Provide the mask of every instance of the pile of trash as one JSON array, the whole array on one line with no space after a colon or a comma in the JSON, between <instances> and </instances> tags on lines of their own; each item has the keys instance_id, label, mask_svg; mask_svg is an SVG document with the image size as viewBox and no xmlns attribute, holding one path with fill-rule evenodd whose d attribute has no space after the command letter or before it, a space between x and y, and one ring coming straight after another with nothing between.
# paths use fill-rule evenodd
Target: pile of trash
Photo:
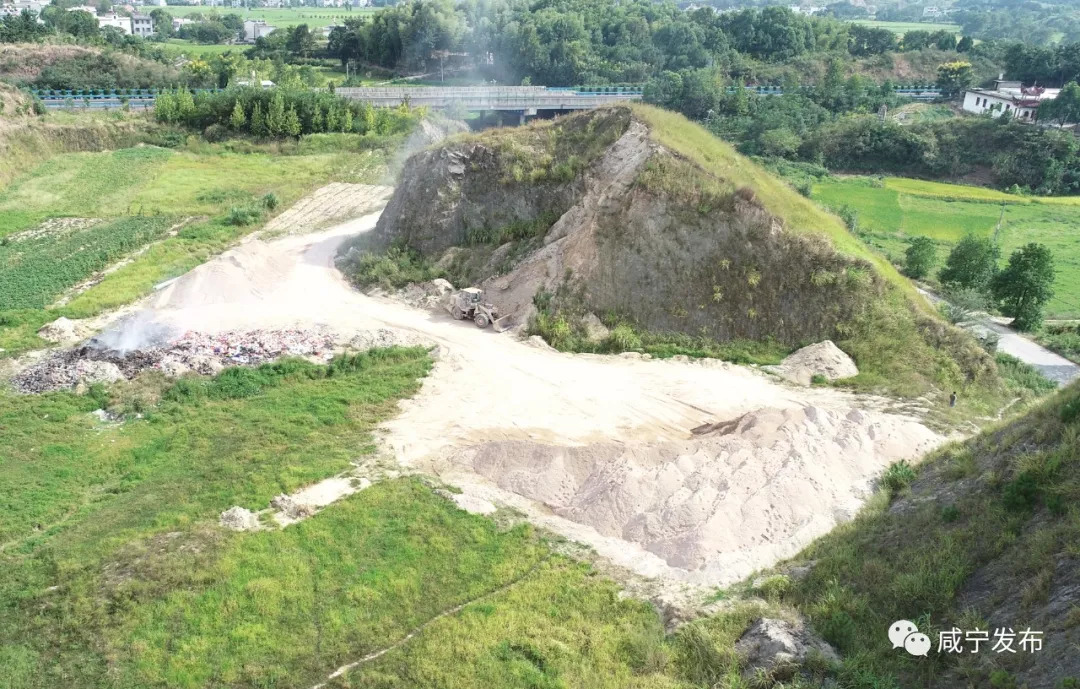
<instances>
[{"instance_id":1,"label":"pile of trash","mask_svg":"<svg viewBox=\"0 0 1080 689\"><path fill-rule=\"evenodd\" d=\"M56 352L12 376L13 389L23 393L38 393L63 389L75 389L94 383L130 379L144 370L155 369L174 377L190 372L211 376L229 365L256 365L288 356L302 357L322 362L330 361L335 352L335 338L326 330L315 328L247 331L229 331L211 335L191 332L163 345L127 352L109 348L94 340L83 346Z\"/></svg>"}]
</instances>

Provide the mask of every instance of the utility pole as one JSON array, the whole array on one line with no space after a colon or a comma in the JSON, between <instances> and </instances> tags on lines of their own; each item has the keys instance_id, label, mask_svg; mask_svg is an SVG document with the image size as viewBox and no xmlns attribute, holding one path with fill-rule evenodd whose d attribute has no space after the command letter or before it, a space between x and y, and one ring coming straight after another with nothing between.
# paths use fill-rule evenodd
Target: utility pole
<instances>
[{"instance_id":1,"label":"utility pole","mask_svg":"<svg viewBox=\"0 0 1080 689\"><path fill-rule=\"evenodd\" d=\"M1006 204L1003 200L1001 210L997 224L994 231L993 240L994 246L998 245L999 233L1003 223L1004 214L1006 209Z\"/></svg>"}]
</instances>

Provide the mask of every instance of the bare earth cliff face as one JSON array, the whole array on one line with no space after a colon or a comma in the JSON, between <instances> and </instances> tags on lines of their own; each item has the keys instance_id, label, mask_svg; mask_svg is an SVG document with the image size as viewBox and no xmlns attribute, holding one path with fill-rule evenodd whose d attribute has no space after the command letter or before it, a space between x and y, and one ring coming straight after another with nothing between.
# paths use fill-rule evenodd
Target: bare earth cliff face
<instances>
[{"instance_id":1,"label":"bare earth cliff face","mask_svg":"<svg viewBox=\"0 0 1080 689\"><path fill-rule=\"evenodd\" d=\"M785 231L783 223L764 209L752 191L712 177L650 138L647 125L624 108L588 112L545 128L452 141L412 157L406 165L399 187L375 230L373 250L401 244L429 256L439 256L456 247L498 246L472 273L503 311L528 316L538 290L599 313L615 312L646 329L704 335L720 340L772 338L789 346L836 336L839 326L855 317L882 289L869 263L837 253L826 240ZM532 236L523 239L512 231L530 223ZM504 258L512 253L524 258L510 265ZM590 144L573 145L588 135Z\"/></svg>"}]
</instances>

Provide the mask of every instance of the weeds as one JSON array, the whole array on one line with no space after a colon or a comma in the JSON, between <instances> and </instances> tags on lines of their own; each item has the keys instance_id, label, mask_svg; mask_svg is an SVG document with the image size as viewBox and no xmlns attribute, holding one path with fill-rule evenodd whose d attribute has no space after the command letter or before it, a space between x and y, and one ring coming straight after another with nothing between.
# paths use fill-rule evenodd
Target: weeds
<instances>
[{"instance_id":1,"label":"weeds","mask_svg":"<svg viewBox=\"0 0 1080 689\"><path fill-rule=\"evenodd\" d=\"M400 288L410 283L427 281L445 276L445 272L435 267L430 261L415 251L406 248L392 247L383 254L379 255L363 250L351 251L338 264L349 279L361 288L376 285L388 290Z\"/></svg>"}]
</instances>

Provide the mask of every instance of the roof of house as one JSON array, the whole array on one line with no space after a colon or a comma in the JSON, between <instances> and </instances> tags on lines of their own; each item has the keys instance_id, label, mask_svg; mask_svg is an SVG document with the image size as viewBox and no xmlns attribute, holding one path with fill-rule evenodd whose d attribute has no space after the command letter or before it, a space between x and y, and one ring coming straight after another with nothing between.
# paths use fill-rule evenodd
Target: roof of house
<instances>
[{"instance_id":1,"label":"roof of house","mask_svg":"<svg viewBox=\"0 0 1080 689\"><path fill-rule=\"evenodd\" d=\"M1037 107L1042 101L1055 99L1062 89L1052 89L1036 86L1029 87L1006 85L1002 82L998 82L999 86L994 89L969 89L969 92L1010 102L1021 107Z\"/></svg>"}]
</instances>

